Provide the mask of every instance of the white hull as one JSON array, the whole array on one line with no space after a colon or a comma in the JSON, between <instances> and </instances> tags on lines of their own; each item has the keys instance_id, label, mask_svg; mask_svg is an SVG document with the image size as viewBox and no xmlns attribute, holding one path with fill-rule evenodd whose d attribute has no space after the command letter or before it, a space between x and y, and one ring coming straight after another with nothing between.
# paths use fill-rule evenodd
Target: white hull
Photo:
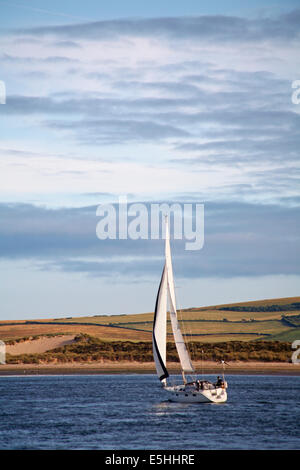
<instances>
[{"instance_id":1,"label":"white hull","mask_svg":"<svg viewBox=\"0 0 300 470\"><path fill-rule=\"evenodd\" d=\"M194 387L176 386L167 386L163 388L167 392L168 400L173 402L188 403L223 403L227 401L227 393L225 389L220 387L211 389L203 390L198 390Z\"/></svg>"}]
</instances>

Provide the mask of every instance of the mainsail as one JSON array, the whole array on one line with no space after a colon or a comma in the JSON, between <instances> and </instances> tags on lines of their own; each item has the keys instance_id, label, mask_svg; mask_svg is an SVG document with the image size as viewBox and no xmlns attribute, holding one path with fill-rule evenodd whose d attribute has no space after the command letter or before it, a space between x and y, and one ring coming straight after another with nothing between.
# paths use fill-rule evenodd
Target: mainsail
<instances>
[{"instance_id":1,"label":"mainsail","mask_svg":"<svg viewBox=\"0 0 300 470\"><path fill-rule=\"evenodd\" d=\"M165 383L166 379L169 375L166 367L166 337L167 315L167 271L165 265L162 275L160 285L158 291L156 302L152 336L153 352L158 378Z\"/></svg>"},{"instance_id":2,"label":"mainsail","mask_svg":"<svg viewBox=\"0 0 300 470\"><path fill-rule=\"evenodd\" d=\"M166 217L165 253L165 263L159 288L156 301L153 331L153 352L158 376L164 384L166 379L169 375L166 366L166 334L167 312L167 299L169 303L170 316L173 334L183 373L190 373L194 371L178 322L177 317L175 293L171 255L168 222Z\"/></svg>"}]
</instances>

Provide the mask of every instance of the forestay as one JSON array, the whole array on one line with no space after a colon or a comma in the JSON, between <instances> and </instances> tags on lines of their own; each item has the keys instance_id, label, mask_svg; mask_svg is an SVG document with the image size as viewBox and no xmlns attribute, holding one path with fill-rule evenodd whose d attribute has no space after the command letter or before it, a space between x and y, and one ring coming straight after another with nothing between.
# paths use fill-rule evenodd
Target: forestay
<instances>
[{"instance_id":1,"label":"forestay","mask_svg":"<svg viewBox=\"0 0 300 470\"><path fill-rule=\"evenodd\" d=\"M153 351L157 374L160 380L165 384L166 379L169 375L166 366L166 351L167 321L167 301L169 301L169 307L171 323L175 342L181 365L182 370L187 373L194 372L187 349L184 342L177 318L176 303L174 285L170 246L170 239L167 219L166 221L165 257L165 263L157 296L155 310L153 329Z\"/></svg>"},{"instance_id":2,"label":"forestay","mask_svg":"<svg viewBox=\"0 0 300 470\"><path fill-rule=\"evenodd\" d=\"M190 357L185 344L183 338L178 322L177 317L176 302L174 286L174 282L172 265L170 245L170 240L168 224L166 221L166 230L165 253L165 260L166 258L165 266L167 270L167 277L169 305L170 316L173 334L182 369L185 373L194 372L194 369L191 363Z\"/></svg>"}]
</instances>

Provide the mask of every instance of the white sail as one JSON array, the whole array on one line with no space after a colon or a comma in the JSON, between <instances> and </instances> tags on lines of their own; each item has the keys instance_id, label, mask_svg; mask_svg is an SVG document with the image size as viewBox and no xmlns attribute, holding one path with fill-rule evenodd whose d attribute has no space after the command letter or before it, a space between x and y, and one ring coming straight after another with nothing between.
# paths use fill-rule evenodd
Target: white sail
<instances>
[{"instance_id":1,"label":"white sail","mask_svg":"<svg viewBox=\"0 0 300 470\"><path fill-rule=\"evenodd\" d=\"M166 219L165 263L157 295L156 301L152 335L153 351L157 374L162 383L170 401L189 403L223 403L227 401L227 394L226 390L228 386L223 374L223 381L218 381L214 384L204 380L196 380L196 377L192 382L188 382L185 377L185 373L195 373L179 326L177 318L176 302L174 284L168 223L167 218ZM183 384L177 385L167 385L167 379L169 375L166 367L167 325L167 310L169 303L169 308L172 330L182 370Z\"/></svg>"},{"instance_id":2,"label":"white sail","mask_svg":"<svg viewBox=\"0 0 300 470\"><path fill-rule=\"evenodd\" d=\"M164 266L160 284L158 291L156 302L152 337L153 353L158 377L164 385L166 383L166 379L169 375L166 366L166 345L167 311L167 273L166 266Z\"/></svg>"},{"instance_id":3,"label":"white sail","mask_svg":"<svg viewBox=\"0 0 300 470\"><path fill-rule=\"evenodd\" d=\"M171 323L175 342L181 365L183 372L189 373L194 372L194 370L179 326L177 318L176 300L175 295L174 282L172 265L170 245L170 240L168 224L166 219L166 231L165 250L165 254L166 262L165 264L167 272L167 283L169 303L169 307Z\"/></svg>"}]
</instances>

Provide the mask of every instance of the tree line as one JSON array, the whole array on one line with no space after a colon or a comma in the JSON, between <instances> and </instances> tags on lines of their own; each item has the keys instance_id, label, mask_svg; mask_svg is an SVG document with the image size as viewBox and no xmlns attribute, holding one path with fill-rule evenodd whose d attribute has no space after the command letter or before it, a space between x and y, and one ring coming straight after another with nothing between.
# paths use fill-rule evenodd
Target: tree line
<instances>
[{"instance_id":1,"label":"tree line","mask_svg":"<svg viewBox=\"0 0 300 470\"><path fill-rule=\"evenodd\" d=\"M219 308L219 310L226 311L249 312L268 312L285 311L300 310L300 302L295 302L293 303L281 305L276 304L272 305L242 306L223 307Z\"/></svg>"}]
</instances>

